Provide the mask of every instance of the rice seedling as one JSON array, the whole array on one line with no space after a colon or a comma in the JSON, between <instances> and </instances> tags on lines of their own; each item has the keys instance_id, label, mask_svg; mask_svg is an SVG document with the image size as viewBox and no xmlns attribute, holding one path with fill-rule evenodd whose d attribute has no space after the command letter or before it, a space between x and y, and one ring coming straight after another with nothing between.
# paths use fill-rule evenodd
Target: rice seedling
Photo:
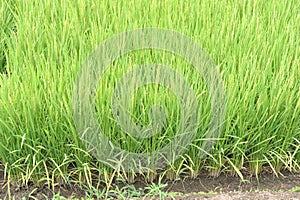
<instances>
[{"instance_id":1,"label":"rice seedling","mask_svg":"<svg viewBox=\"0 0 300 200\"><path fill-rule=\"evenodd\" d=\"M90 150L85 147L77 132L73 118L72 107L72 92L80 68L89 54L102 42L113 35L126 30L147 27L159 27L178 31L196 41L212 57L223 80L226 93L226 119L219 138L210 138L217 143L205 158L201 157L203 140L208 128L211 115L211 96L204 79L182 58L168 52L156 50L135 51L121 57L111 64L99 81L95 97L95 106L99 124L112 143L125 150L138 153L156 151L167 144L175 137L179 126L178 121L181 114L179 103L172 91L156 84L150 84L135 91L130 100L129 117L132 122L141 126L151 124L151 116L148 112L153 105L160 104L166 111L165 127L151 138L137 138L133 137L120 128L111 110L111 105L114 87L124 74L131 70L150 63L158 63L170 66L185 78L195 93L199 104L199 125L195 139L181 157L164 169L167 178L174 179L184 172L195 178L201 169L208 169L212 175L217 175L222 171L231 171L243 178L242 171L246 169L255 174L259 174L263 166L269 166L276 175L284 168L293 171L299 171L300 149L300 81L299 2L295 0L269 1L258 0L244 1L181 1L176 3L172 0L158 1L80 1L72 2L43 0L39 1L12 1L2 0L0 6L0 129L0 160L4 163L11 178L19 184L27 184L30 180L53 186L58 182L69 183L75 182L92 187L94 179L111 184L113 177L122 177L128 181L136 178L136 172L121 171L117 172L94 158ZM158 173L150 170L141 175L150 181L154 179Z\"/></svg>"}]
</instances>

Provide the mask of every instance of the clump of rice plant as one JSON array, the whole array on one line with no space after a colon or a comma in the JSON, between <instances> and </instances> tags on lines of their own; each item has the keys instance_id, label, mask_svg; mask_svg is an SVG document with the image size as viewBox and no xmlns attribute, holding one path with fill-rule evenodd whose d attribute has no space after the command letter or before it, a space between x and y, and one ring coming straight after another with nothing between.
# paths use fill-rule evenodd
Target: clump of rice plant
<instances>
[{"instance_id":1,"label":"clump of rice plant","mask_svg":"<svg viewBox=\"0 0 300 200\"><path fill-rule=\"evenodd\" d=\"M164 104L168 112L166 128L151 139L141 140L131 137L123 132L114 120L110 110L110 104L113 87L120 76L136 66L153 62L167 64L187 78L199 101L200 120L196 139L179 159L164 169L167 177L173 179L183 173L196 177L200 170L206 169L213 175L217 175L222 171L235 172L243 179L243 169L258 175L263 166L269 166L276 175L283 168L292 171L300 170L300 85L299 16L298 12L299 2L295 0L268 2L261 0L226 2L228 1L186 1L176 2L172 0L158 1L79 1L73 2L43 0L39 1L14 2L5 0L0 3L1 24L0 35L0 68L4 66L10 71L8 76L0 76L0 159L13 179L22 185L32 180L53 185L58 182L76 182L91 186L93 180L103 181L109 183L114 180L111 175L122 177L129 180L135 178L137 174L117 172L96 160L83 144L79 137L72 116L72 92L76 78L82 64L90 53L104 40L113 35L126 30L144 27L159 27L175 30L184 34L196 41L212 56L222 77L226 91L226 121L215 146L205 158L201 158L203 138L209 122L211 109L209 92L202 77L196 74L190 65L181 58L165 52L155 51L136 52L119 58L99 81L95 105L99 118L99 123L112 142L120 147L135 152L155 150L166 144L173 136L178 126L177 121L180 112L177 101L171 91L156 85L150 85L136 91L132 98L131 117L134 122L141 125L149 123L148 109L154 104ZM160 172L148 172L142 175L151 180Z\"/></svg>"}]
</instances>

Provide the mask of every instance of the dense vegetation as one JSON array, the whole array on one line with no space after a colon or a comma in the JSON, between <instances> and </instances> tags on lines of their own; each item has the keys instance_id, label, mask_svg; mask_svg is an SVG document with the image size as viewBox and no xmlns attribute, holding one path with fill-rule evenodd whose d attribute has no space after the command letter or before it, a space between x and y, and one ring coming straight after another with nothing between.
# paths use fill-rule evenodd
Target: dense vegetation
<instances>
[{"instance_id":1,"label":"dense vegetation","mask_svg":"<svg viewBox=\"0 0 300 200\"><path fill-rule=\"evenodd\" d=\"M104 40L117 33L128 30L145 27L159 27L178 31L195 40L213 59L222 77L226 94L226 118L223 129L214 149L204 158L200 158L202 140L210 118L210 110L209 93L201 76L194 73L192 67L181 58L166 52L151 50L134 52L126 56L121 57L111 67L100 81L96 105L99 111L99 123L108 137L121 147L134 152L145 151L150 151L160 148L172 137L177 125L176 120L180 114L176 100L172 92L154 85L140 89L133 96L132 116L136 123L145 124L149 122L147 113L150 106L155 103L165 105L169 112L168 128L152 138L142 141L126 136L114 121L109 107L114 84L122 74L140 64L155 63L168 64L185 76L193 88L199 100L200 126L196 139L179 159L164 170L168 178L172 179L184 173L195 177L201 169L206 169L215 175L223 171L235 172L242 178L242 170L257 174L267 165L276 174L283 168L292 171L300 171L300 72L299 1L293 0L271 1L258 0L244 1L181 1L176 3L172 0L158 1L55 1L48 0L38 1L15 1L1 0L0 5L0 160L10 177L25 185L29 180L47 182L51 185L58 181L88 183L98 176L100 181L110 181L112 176L122 176L129 181L136 176L132 173L120 173L95 160L82 143L74 125L72 110L72 93L77 74L82 64L89 54ZM152 180L156 172L144 173L145 179Z\"/></svg>"}]
</instances>

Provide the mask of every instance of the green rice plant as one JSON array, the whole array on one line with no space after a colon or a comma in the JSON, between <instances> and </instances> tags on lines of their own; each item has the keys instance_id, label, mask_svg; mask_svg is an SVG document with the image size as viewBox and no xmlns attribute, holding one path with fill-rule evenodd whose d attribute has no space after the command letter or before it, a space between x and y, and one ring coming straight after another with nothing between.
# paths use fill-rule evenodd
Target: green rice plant
<instances>
[{"instance_id":1,"label":"green rice plant","mask_svg":"<svg viewBox=\"0 0 300 200\"><path fill-rule=\"evenodd\" d=\"M208 169L213 176L223 171L230 171L242 177L243 169L258 175L264 166L268 166L278 175L283 168L293 171L299 171L300 151L300 90L299 13L299 2L295 0L269 1L258 0L244 1L184 1L176 2L172 0L156 1L80 1L72 2L43 0L39 1L13 1L2 0L0 6L1 22L0 37L0 71L4 67L10 71L8 76L0 76L0 159L7 168L11 177L20 184L26 184L31 180L54 187L57 182L78 183L92 187L94 180L109 184L113 181L112 175L133 181L136 176L135 172L115 171L108 166L97 161L79 138L73 118L72 107L72 93L77 76L82 64L93 49L107 38L124 30L146 27L158 27L179 31L199 43L213 58L224 82L227 110L223 129L220 133L220 138L210 138L217 141L215 147L202 158L202 146L211 115L210 93L203 78L183 58L164 51L150 50L133 52L116 60L99 80L95 101L99 122L106 136L111 139L113 144L132 152L147 152L159 149L170 141L178 130L178 120L181 114L178 101L172 91L154 84L139 89L133 94L129 113L133 122L139 125L146 125L151 122L148 111L153 104L162 104L167 111L164 129L151 138L143 139L132 137L121 129L112 115L110 106L113 88L122 75L140 65L155 63L167 64L185 77L197 96L200 116L196 139L179 159L162 171L169 170L168 178L172 179L187 173L195 178L201 169ZM143 174L150 182L160 173L149 170Z\"/></svg>"},{"instance_id":2,"label":"green rice plant","mask_svg":"<svg viewBox=\"0 0 300 200\"><path fill-rule=\"evenodd\" d=\"M9 35L10 35L16 32L15 31L13 26L16 13L14 9L14 6L13 1L4 1L1 3L0 12L1 17L0 22L0 28L1 26L0 33L0 71L1 75L5 75L10 72L6 65L7 45L7 40L9 39Z\"/></svg>"}]
</instances>

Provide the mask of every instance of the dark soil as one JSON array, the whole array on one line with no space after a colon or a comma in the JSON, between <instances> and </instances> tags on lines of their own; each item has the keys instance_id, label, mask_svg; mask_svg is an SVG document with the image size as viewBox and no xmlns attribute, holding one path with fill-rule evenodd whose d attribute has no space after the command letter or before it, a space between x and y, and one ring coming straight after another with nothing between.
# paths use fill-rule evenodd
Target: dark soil
<instances>
[{"instance_id":1,"label":"dark soil","mask_svg":"<svg viewBox=\"0 0 300 200\"><path fill-rule=\"evenodd\" d=\"M281 176L277 177L269 173L262 173L259 177L259 181L254 177L250 176L246 177L246 181L242 181L239 177L228 176L225 174L221 174L219 177L215 178L210 177L204 174L198 176L198 178L193 180L191 179L187 179L170 184L169 191L178 191L186 194L189 193L199 193L199 191L206 192L208 193L212 191L218 194L192 194L187 197L178 197L175 199L244 199L251 199L255 200L264 199L294 199L292 200L300 199L300 192L290 192L296 187L300 187L300 174L294 174L287 172L283 172Z\"/></svg>"},{"instance_id":2,"label":"dark soil","mask_svg":"<svg viewBox=\"0 0 300 200\"><path fill-rule=\"evenodd\" d=\"M293 174L289 172L282 172L282 176L276 177L269 173L263 173L259 175L259 183L256 178L251 176L245 177L247 181L243 181L238 177L230 176L222 173L219 177L215 178L208 176L206 172L202 172L196 179L186 178L176 181L165 181L168 185L165 189L165 191L172 192L180 192L181 194L174 197L176 199L218 199L222 200L239 199L287 199L300 200L300 191L291 192L292 190L298 187L300 188L300 174ZM53 191L45 186L43 187L38 187L30 184L29 186L20 188L21 187L10 186L10 195L16 199L21 199L22 197L26 197L26 199L44 199L53 197ZM72 198L80 198L85 196L85 191L75 185L66 187L66 186L61 185L55 187L55 193L58 193L62 196ZM8 185L4 178L3 172L0 172L0 199L9 199L8 189ZM133 183L137 189L145 186L145 183L141 182ZM145 199L159 199L159 197L153 197Z\"/></svg>"}]
</instances>

